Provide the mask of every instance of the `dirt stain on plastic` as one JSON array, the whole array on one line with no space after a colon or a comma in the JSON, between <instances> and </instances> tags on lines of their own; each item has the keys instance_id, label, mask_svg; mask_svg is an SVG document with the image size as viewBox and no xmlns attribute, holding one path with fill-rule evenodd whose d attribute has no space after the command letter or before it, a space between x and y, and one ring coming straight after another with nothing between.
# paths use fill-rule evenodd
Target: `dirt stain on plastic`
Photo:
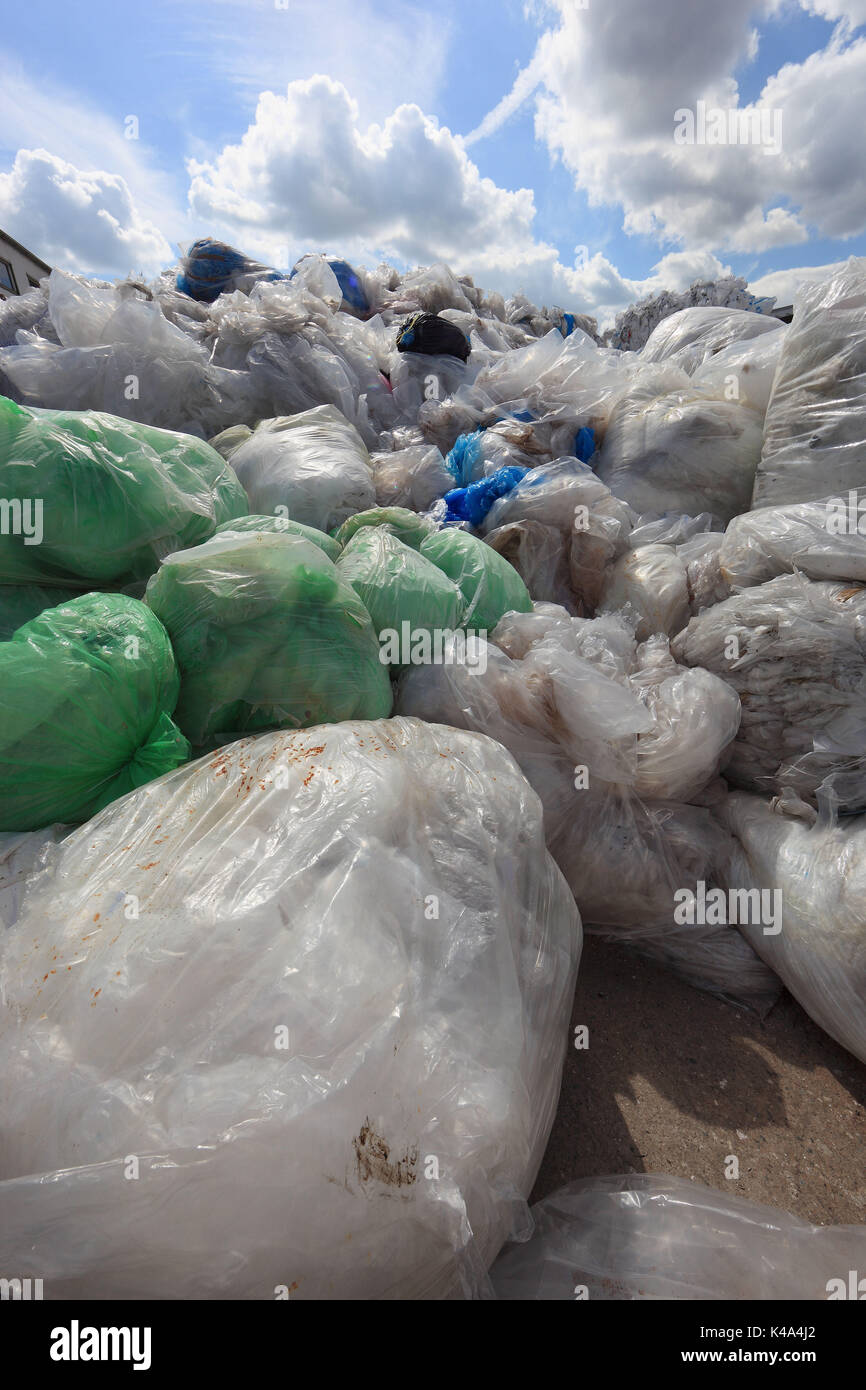
<instances>
[{"instance_id":1,"label":"dirt stain on plastic","mask_svg":"<svg viewBox=\"0 0 866 1390\"><path fill-rule=\"evenodd\" d=\"M399 1188L410 1186L417 1181L416 1167L418 1160L418 1149L416 1145L408 1146L402 1157L392 1160L390 1147L384 1138L376 1133L367 1117L358 1134L353 1140L353 1147L355 1152L357 1177L360 1182L378 1181L387 1186Z\"/></svg>"}]
</instances>

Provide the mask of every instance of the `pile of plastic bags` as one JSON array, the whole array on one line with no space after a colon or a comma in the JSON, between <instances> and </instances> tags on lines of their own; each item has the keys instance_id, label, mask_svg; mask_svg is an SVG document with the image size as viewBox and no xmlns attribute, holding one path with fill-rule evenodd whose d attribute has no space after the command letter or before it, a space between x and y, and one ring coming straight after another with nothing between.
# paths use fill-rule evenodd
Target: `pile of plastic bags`
<instances>
[{"instance_id":1,"label":"pile of plastic bags","mask_svg":"<svg viewBox=\"0 0 866 1390\"><path fill-rule=\"evenodd\" d=\"M40 288L0 306L0 994L0 1264L44 1279L52 1297L309 1297L485 1297L498 1249L531 1233L527 1202L556 1110L582 927L666 964L699 987L763 1014L786 986L828 1034L866 1061L866 410L866 261L803 289L788 328L734 280L636 306L605 345L588 317L483 291L442 264L402 274L313 253L284 273L206 238L153 282L106 284L55 270ZM491 1277L500 1297L572 1297L575 1282L627 1296L692 1296L732 1232L760 1254L765 1277L732 1258L712 1296L817 1297L824 1261L792 1268L806 1229L667 1179L601 1180L541 1205L534 1241L506 1252ZM844 1232L826 1232L826 1249L855 1250Z\"/></svg>"}]
</instances>

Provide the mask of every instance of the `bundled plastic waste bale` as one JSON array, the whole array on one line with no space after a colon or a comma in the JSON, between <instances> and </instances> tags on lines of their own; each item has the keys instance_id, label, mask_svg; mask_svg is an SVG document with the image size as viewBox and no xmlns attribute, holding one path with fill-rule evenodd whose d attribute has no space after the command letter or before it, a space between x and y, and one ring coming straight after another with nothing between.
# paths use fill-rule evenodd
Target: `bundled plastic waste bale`
<instances>
[{"instance_id":1,"label":"bundled plastic waste bale","mask_svg":"<svg viewBox=\"0 0 866 1390\"><path fill-rule=\"evenodd\" d=\"M370 455L370 464L373 476L377 504L381 506L399 506L422 512L453 486L453 478L446 468L444 459L438 447L421 443L389 452L375 452Z\"/></svg>"},{"instance_id":2,"label":"bundled plastic waste bale","mask_svg":"<svg viewBox=\"0 0 866 1390\"><path fill-rule=\"evenodd\" d=\"M492 631L503 615L510 610L531 611L532 600L520 576L500 555L482 541L463 531L449 528L428 535L421 542L420 553L453 581L461 591L466 604L462 619L463 624L475 630Z\"/></svg>"},{"instance_id":3,"label":"bundled plastic waste bale","mask_svg":"<svg viewBox=\"0 0 866 1390\"><path fill-rule=\"evenodd\" d=\"M293 533L238 533L226 531L206 544L168 556L147 586L146 601L169 631L182 677L176 719L194 746L211 747L246 733L354 718L388 716L392 699L387 667L380 662L375 630L362 602L319 547Z\"/></svg>"},{"instance_id":4,"label":"bundled plastic waste bale","mask_svg":"<svg viewBox=\"0 0 866 1390\"><path fill-rule=\"evenodd\" d=\"M452 323L436 314L420 312L411 316L401 325L396 342L398 352L421 354L425 356L447 355L456 357L465 362L470 354L470 344L463 333Z\"/></svg>"},{"instance_id":5,"label":"bundled plastic waste bale","mask_svg":"<svg viewBox=\"0 0 866 1390\"><path fill-rule=\"evenodd\" d=\"M735 792L717 812L735 841L723 875L729 890L751 895L780 908L781 920L770 929L751 920L740 928L757 952L772 967L815 1022L862 1061L866 1061L866 816L858 816L832 824L811 825L807 819L787 815L757 797Z\"/></svg>"},{"instance_id":6,"label":"bundled plastic waste bale","mask_svg":"<svg viewBox=\"0 0 866 1390\"><path fill-rule=\"evenodd\" d=\"M44 1279L47 1297L273 1299L275 1287L290 1288L292 1299L444 1298L476 1295L504 1238L525 1229L526 1204L554 1117L580 947L580 923L571 895L544 847L539 802L506 751L490 739L410 720L345 723L239 741L127 798L64 842L0 956L0 1083L5 1120L0 1145L0 1263ZM139 1155L140 1182L121 1181L127 1154ZM139 919L127 921L124 895L135 895Z\"/></svg>"},{"instance_id":7,"label":"bundled plastic waste bale","mask_svg":"<svg viewBox=\"0 0 866 1390\"><path fill-rule=\"evenodd\" d=\"M535 1231L528 1243L508 1245L491 1270L491 1281L499 1299L573 1301L579 1287L590 1300L631 1301L647 1299L727 1301L750 1300L819 1301L863 1296L851 1291L849 1270L862 1270L866 1256L866 1229L862 1226L813 1226L782 1211L670 1175L640 1174L584 1179L568 1185L532 1207Z\"/></svg>"},{"instance_id":8,"label":"bundled plastic waste bale","mask_svg":"<svg viewBox=\"0 0 866 1390\"><path fill-rule=\"evenodd\" d=\"M787 330L782 324L783 331L765 333L743 340L737 341L705 358L704 362L693 371L692 378L695 386L721 398L738 400L765 416L775 379ZM780 322L770 318L769 323Z\"/></svg>"},{"instance_id":9,"label":"bundled plastic waste bale","mask_svg":"<svg viewBox=\"0 0 866 1390\"><path fill-rule=\"evenodd\" d=\"M18 629L11 639L0 643L0 831L38 830L55 822L80 822L124 794L186 761L190 748L171 717L179 694L179 676L169 639L162 625L144 604L122 595L93 593L46 611Z\"/></svg>"},{"instance_id":10,"label":"bundled plastic waste bale","mask_svg":"<svg viewBox=\"0 0 866 1390\"><path fill-rule=\"evenodd\" d=\"M44 583L85 588L105 584L121 585L148 577L169 551L207 539L219 523L247 513L246 497L229 465L203 441L93 412L59 412L23 407L0 397L0 493L8 502L13 524L0 538L0 578L5 583Z\"/></svg>"},{"instance_id":11,"label":"bundled plastic waste bale","mask_svg":"<svg viewBox=\"0 0 866 1390\"><path fill-rule=\"evenodd\" d=\"M743 718L724 775L737 786L753 791L780 792L788 786L815 806L819 794L836 797L844 810L866 809L866 588L813 582L797 575L784 575L729 598L693 619L671 644L675 659L691 667L702 667L722 677L739 693Z\"/></svg>"},{"instance_id":12,"label":"bundled plastic waste bale","mask_svg":"<svg viewBox=\"0 0 866 1390\"><path fill-rule=\"evenodd\" d=\"M297 535L317 546L331 561L336 561L341 552L341 546L339 542L316 528L304 525L282 516L272 516L253 514L224 523L214 532L216 537L226 532L239 533L268 533Z\"/></svg>"},{"instance_id":13,"label":"bundled plastic waste bale","mask_svg":"<svg viewBox=\"0 0 866 1390\"><path fill-rule=\"evenodd\" d=\"M743 587L758 585L781 574L798 571L813 579L845 579L866 583L866 487L843 498L828 498L818 501L760 508L737 517L730 522L723 538L719 558L723 574L731 584Z\"/></svg>"},{"instance_id":14,"label":"bundled plastic waste bale","mask_svg":"<svg viewBox=\"0 0 866 1390\"><path fill-rule=\"evenodd\" d=\"M654 328L641 352L641 360L646 363L663 363L681 368L690 375L733 345L764 337L785 338L785 325L772 315L765 315L734 307L709 306L705 307L686 307L666 317Z\"/></svg>"},{"instance_id":15,"label":"bundled plastic waste bale","mask_svg":"<svg viewBox=\"0 0 866 1390\"><path fill-rule=\"evenodd\" d=\"M413 646L426 638L432 654L434 635L453 632L460 624L465 603L461 590L439 568L384 527L364 527L347 543L337 563L337 570L343 580L350 584L369 613L381 646L380 656L394 666L408 664Z\"/></svg>"},{"instance_id":16,"label":"bundled plastic waste bale","mask_svg":"<svg viewBox=\"0 0 866 1390\"><path fill-rule=\"evenodd\" d=\"M402 542L415 550L419 549L422 540L435 529L432 523L426 518L408 509L400 507L384 507L380 506L354 514L335 531L334 538L340 547L345 546L361 529L373 527L387 529Z\"/></svg>"},{"instance_id":17,"label":"bundled plastic waste bale","mask_svg":"<svg viewBox=\"0 0 866 1390\"><path fill-rule=\"evenodd\" d=\"M607 576L598 606L599 613L620 611L627 603L638 618L636 634L641 641L656 633L675 634L686 624L690 615L689 596L685 568L671 545L651 544L628 550L618 559Z\"/></svg>"},{"instance_id":18,"label":"bundled plastic waste bale","mask_svg":"<svg viewBox=\"0 0 866 1390\"><path fill-rule=\"evenodd\" d=\"M658 324L686 308L698 306L713 306L749 310L756 314L771 314L775 300L769 296L759 300L749 291L745 280L739 277L727 276L715 281L696 281L684 292L663 291L617 314L614 328L605 334L605 341L615 348L625 350L641 350Z\"/></svg>"},{"instance_id":19,"label":"bundled plastic waste bale","mask_svg":"<svg viewBox=\"0 0 866 1390\"><path fill-rule=\"evenodd\" d=\"M278 508L286 509L290 518L329 533L354 513L374 506L375 494L367 449L354 426L334 407L326 404L296 415L261 421L249 439L232 452L230 463L247 494L251 511L274 514Z\"/></svg>"},{"instance_id":20,"label":"bundled plastic waste bale","mask_svg":"<svg viewBox=\"0 0 866 1390\"><path fill-rule=\"evenodd\" d=\"M866 486L866 328L863 311L866 300L866 258L853 258L827 279L802 285L795 296L794 319L786 334L773 392L766 414L763 450L754 488L753 507L803 502Z\"/></svg>"},{"instance_id":21,"label":"bundled plastic waste bale","mask_svg":"<svg viewBox=\"0 0 866 1390\"><path fill-rule=\"evenodd\" d=\"M717 865L725 859L727 835L707 809L670 800L643 802L634 789L639 775L659 788L667 775L672 788L714 777L726 722L733 722L732 701L717 681L709 705L692 708L686 692L682 701L668 695L661 679L632 686L628 677L638 657L633 636L619 619L576 620L549 604L537 604L531 614L511 613L496 628L496 646L471 637L461 651L448 643L442 663L409 669L398 684L397 712L485 732L508 748L542 800L548 847L564 873L588 928L663 962L698 986L763 1012L776 1001L781 986L734 926L678 924L674 915L677 889L700 882L715 885ZM695 734L703 715L707 744L715 742L713 758ZM678 751L677 722L682 721L682 748Z\"/></svg>"},{"instance_id":22,"label":"bundled plastic waste bale","mask_svg":"<svg viewBox=\"0 0 866 1390\"><path fill-rule=\"evenodd\" d=\"M212 303L221 293L230 293L236 290L249 290L258 279L271 280L284 278L277 270L251 259L227 244L212 238L202 238L193 243L182 260L177 279L178 290L196 300Z\"/></svg>"},{"instance_id":23,"label":"bundled plastic waste bale","mask_svg":"<svg viewBox=\"0 0 866 1390\"><path fill-rule=\"evenodd\" d=\"M707 510L724 523L748 508L762 443L761 415L744 404L708 395L693 387L666 389L666 370L641 379L615 406L595 468L612 492L642 514L677 512L693 515Z\"/></svg>"},{"instance_id":24,"label":"bundled plastic waste bale","mask_svg":"<svg viewBox=\"0 0 866 1390\"><path fill-rule=\"evenodd\" d=\"M40 614L44 609L67 603L79 595L78 590L36 585L15 585L1 584L0 589L0 641L7 641L18 628Z\"/></svg>"}]
</instances>

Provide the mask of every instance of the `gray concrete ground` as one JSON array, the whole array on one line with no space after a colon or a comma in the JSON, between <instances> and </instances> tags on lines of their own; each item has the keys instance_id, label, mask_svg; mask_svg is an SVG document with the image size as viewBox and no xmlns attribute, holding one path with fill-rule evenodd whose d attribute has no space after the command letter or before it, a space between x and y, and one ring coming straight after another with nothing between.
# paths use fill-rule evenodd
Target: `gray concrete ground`
<instances>
[{"instance_id":1,"label":"gray concrete ground","mask_svg":"<svg viewBox=\"0 0 866 1390\"><path fill-rule=\"evenodd\" d=\"M571 1026L589 1025L589 1050L568 1049L559 1108L532 1200L537 1200L574 1178L642 1171L673 1174L782 1208L816 1224L866 1223L866 1067L822 1032L786 992L764 1020L700 992L662 968L633 955L626 947L586 938ZM724 1178L726 1155L739 1157L739 1181Z\"/></svg>"}]
</instances>

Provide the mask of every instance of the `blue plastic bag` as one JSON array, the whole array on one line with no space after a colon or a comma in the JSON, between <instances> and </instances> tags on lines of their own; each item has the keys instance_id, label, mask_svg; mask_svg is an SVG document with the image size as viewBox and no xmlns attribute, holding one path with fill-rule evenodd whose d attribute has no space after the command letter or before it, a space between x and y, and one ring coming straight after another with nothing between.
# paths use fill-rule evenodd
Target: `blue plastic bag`
<instances>
[{"instance_id":1,"label":"blue plastic bag","mask_svg":"<svg viewBox=\"0 0 866 1390\"><path fill-rule=\"evenodd\" d=\"M285 278L280 272L252 260L227 244L211 238L203 238L193 243L183 261L176 282L178 290L196 300L204 302L214 302L222 292L230 292L236 288L237 277L260 272L256 278L263 280L276 280Z\"/></svg>"},{"instance_id":2,"label":"blue plastic bag","mask_svg":"<svg viewBox=\"0 0 866 1390\"><path fill-rule=\"evenodd\" d=\"M583 463L589 463L596 449L594 430L590 427L581 427L575 435L574 452L576 457Z\"/></svg>"},{"instance_id":3,"label":"blue plastic bag","mask_svg":"<svg viewBox=\"0 0 866 1390\"><path fill-rule=\"evenodd\" d=\"M500 468L493 474L467 486L451 490L443 497L447 507L445 519L445 525L466 521L474 527L480 526L495 501L513 491L528 470L521 466L513 465Z\"/></svg>"},{"instance_id":4,"label":"blue plastic bag","mask_svg":"<svg viewBox=\"0 0 866 1390\"><path fill-rule=\"evenodd\" d=\"M445 466L460 487L466 487L472 480L472 475L481 458L481 444L483 429L470 433L460 435L445 459Z\"/></svg>"}]
</instances>

